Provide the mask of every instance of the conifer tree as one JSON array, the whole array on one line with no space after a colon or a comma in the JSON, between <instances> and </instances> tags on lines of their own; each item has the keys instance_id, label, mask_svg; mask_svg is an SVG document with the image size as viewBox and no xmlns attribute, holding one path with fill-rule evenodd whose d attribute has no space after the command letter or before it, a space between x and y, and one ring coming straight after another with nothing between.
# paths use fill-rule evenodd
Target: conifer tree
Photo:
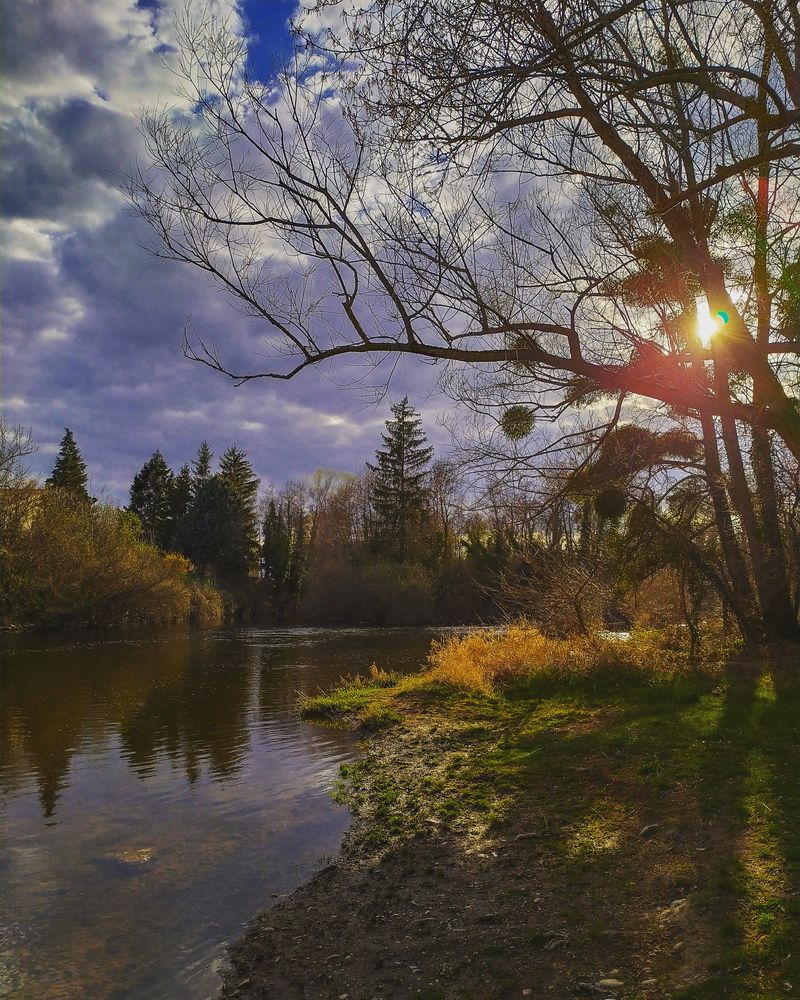
<instances>
[{"instance_id":1,"label":"conifer tree","mask_svg":"<svg viewBox=\"0 0 800 1000\"><path fill-rule=\"evenodd\" d=\"M69 428L65 428L65 433L61 441L59 450L52 474L46 481L46 485L71 490L83 499L90 500L87 488L88 477L86 465L79 450L72 432Z\"/></svg>"},{"instance_id":2,"label":"conifer tree","mask_svg":"<svg viewBox=\"0 0 800 1000\"><path fill-rule=\"evenodd\" d=\"M308 540L308 515L301 505L286 497L277 504L273 496L268 504L262 527L261 563L263 576L271 603L276 610L283 612L295 606L300 596L306 572Z\"/></svg>"},{"instance_id":3,"label":"conifer tree","mask_svg":"<svg viewBox=\"0 0 800 1000\"><path fill-rule=\"evenodd\" d=\"M173 542L175 523L173 508L174 476L161 452L157 450L134 477L131 487L129 510L136 514L142 524L144 536L147 541L165 550L169 549Z\"/></svg>"},{"instance_id":4,"label":"conifer tree","mask_svg":"<svg viewBox=\"0 0 800 1000\"><path fill-rule=\"evenodd\" d=\"M257 499L259 480L256 476L244 450L232 445L221 456L219 476L231 499L232 513L235 523L232 527L238 536L238 545L242 554L246 553L247 570L250 569L256 556L258 543L257 532Z\"/></svg>"},{"instance_id":5,"label":"conifer tree","mask_svg":"<svg viewBox=\"0 0 800 1000\"><path fill-rule=\"evenodd\" d=\"M236 575L238 542L232 501L228 490L218 475L210 475L194 483L192 500L178 528L177 541L179 550L191 560L199 572L227 580Z\"/></svg>"},{"instance_id":6,"label":"conifer tree","mask_svg":"<svg viewBox=\"0 0 800 1000\"><path fill-rule=\"evenodd\" d=\"M181 468L178 474L173 477L171 496L171 515L173 526L173 540L172 547L174 547L174 538L177 534L179 527L189 508L192 498L192 476L190 467L187 462Z\"/></svg>"},{"instance_id":7,"label":"conifer tree","mask_svg":"<svg viewBox=\"0 0 800 1000\"><path fill-rule=\"evenodd\" d=\"M262 537L261 556L262 574L272 601L277 604L281 599L289 561L289 537L288 526L283 515L283 504L277 505L273 496L269 502L262 526Z\"/></svg>"},{"instance_id":8,"label":"conifer tree","mask_svg":"<svg viewBox=\"0 0 800 1000\"><path fill-rule=\"evenodd\" d=\"M213 454L207 441L204 440L198 449L197 456L192 462L192 479L194 488L211 477L211 467L213 458Z\"/></svg>"},{"instance_id":9,"label":"conifer tree","mask_svg":"<svg viewBox=\"0 0 800 1000\"><path fill-rule=\"evenodd\" d=\"M307 555L307 513L301 509L292 520L290 542L289 558L287 567L285 589L288 600L294 605L299 599L303 586L306 571Z\"/></svg>"},{"instance_id":10,"label":"conifer tree","mask_svg":"<svg viewBox=\"0 0 800 1000\"><path fill-rule=\"evenodd\" d=\"M422 428L421 419L410 404L407 397L391 407L393 418L386 421L387 432L381 436L385 447L376 452L376 464L367 464L372 473L372 502L375 510L379 542L386 551L405 562L409 554L412 531L422 518L428 505L429 491L427 483L429 465L433 451Z\"/></svg>"}]
</instances>

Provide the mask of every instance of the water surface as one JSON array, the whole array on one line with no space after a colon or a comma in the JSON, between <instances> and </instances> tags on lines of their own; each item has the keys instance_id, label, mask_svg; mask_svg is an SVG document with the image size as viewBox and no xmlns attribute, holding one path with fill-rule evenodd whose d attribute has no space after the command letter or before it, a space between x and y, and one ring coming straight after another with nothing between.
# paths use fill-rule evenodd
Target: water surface
<instances>
[{"instance_id":1,"label":"water surface","mask_svg":"<svg viewBox=\"0 0 800 1000\"><path fill-rule=\"evenodd\" d=\"M330 801L329 791L341 762L355 755L355 738L349 733L302 724L294 713L297 694L331 686L343 674L366 671L371 663L406 671L419 668L433 635L429 630L244 629L34 637L26 635L0 637L0 997L200 999L214 994L225 943L239 937L246 922L279 894L289 891L333 855L348 824L347 812Z\"/></svg>"}]
</instances>

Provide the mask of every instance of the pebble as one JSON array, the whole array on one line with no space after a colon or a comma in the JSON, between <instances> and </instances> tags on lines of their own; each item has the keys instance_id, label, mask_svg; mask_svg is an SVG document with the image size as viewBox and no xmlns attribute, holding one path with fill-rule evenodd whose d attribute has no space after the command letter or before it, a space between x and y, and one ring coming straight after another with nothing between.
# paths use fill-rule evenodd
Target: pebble
<instances>
[{"instance_id":1,"label":"pebble","mask_svg":"<svg viewBox=\"0 0 800 1000\"><path fill-rule=\"evenodd\" d=\"M599 981L598 986L606 988L616 988L624 986L624 982L618 979L612 978L607 978Z\"/></svg>"}]
</instances>

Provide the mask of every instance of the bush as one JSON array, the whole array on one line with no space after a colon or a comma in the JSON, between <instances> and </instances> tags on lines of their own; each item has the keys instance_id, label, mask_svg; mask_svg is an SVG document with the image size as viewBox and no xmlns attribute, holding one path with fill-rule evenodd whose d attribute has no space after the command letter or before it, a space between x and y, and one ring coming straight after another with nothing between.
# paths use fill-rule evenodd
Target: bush
<instances>
[{"instance_id":1,"label":"bush","mask_svg":"<svg viewBox=\"0 0 800 1000\"><path fill-rule=\"evenodd\" d=\"M140 524L135 515L109 506L86 502L68 490L53 488L41 489L27 485L5 490L0 521L0 618L10 624L61 625L100 625L130 622L171 622L188 620L194 606L202 611L203 620L219 619L219 605L206 586L193 583L190 575L191 565L183 556L164 553L143 541Z\"/></svg>"}]
</instances>

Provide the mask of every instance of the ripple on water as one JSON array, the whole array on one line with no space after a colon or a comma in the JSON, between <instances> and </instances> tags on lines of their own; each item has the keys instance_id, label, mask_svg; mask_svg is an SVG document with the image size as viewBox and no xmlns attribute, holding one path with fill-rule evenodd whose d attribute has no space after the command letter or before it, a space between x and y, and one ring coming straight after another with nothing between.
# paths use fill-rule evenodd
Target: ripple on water
<instances>
[{"instance_id":1,"label":"ripple on water","mask_svg":"<svg viewBox=\"0 0 800 1000\"><path fill-rule=\"evenodd\" d=\"M82 997L195 998L212 994L224 943L239 936L245 923L277 893L287 893L336 849L349 817L328 795L340 764L355 754L355 739L347 732L309 727L297 720L296 695L332 686L341 675L367 670L371 663L411 670L421 666L433 632L429 630L308 629L274 630L258 628L91 635L2 637L3 667L0 671L0 790L4 834L0 842L0 995L40 996L60 1000Z\"/></svg>"}]
</instances>

